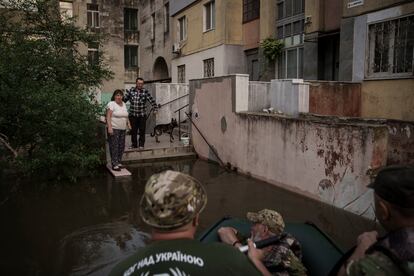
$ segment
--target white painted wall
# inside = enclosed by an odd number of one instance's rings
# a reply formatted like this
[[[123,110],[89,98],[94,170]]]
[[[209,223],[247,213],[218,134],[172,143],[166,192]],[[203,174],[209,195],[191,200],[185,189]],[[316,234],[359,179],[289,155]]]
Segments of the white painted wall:
[[[204,50],[190,55],[179,57],[173,59],[171,69],[172,75],[172,82],[177,83],[178,79],[177,70],[177,66],[185,65],[185,81],[187,84],[189,80],[204,78],[204,67],[203,60],[211,58],[214,58],[214,72],[215,76],[220,76],[238,73],[245,73],[245,57],[242,46],[228,45],[221,45],[216,47]]]

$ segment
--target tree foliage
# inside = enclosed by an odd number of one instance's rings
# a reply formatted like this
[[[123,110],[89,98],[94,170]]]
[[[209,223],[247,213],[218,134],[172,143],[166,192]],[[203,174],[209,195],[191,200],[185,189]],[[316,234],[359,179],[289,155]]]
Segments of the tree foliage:
[[[101,54],[98,61],[91,66],[87,61],[87,53],[80,51],[90,44],[101,45],[103,41],[102,36],[76,26],[73,19],[62,20],[59,12],[58,1],[49,0],[13,1],[0,0],[0,138],[0,161],[10,165],[17,169],[27,173],[37,173],[42,172],[52,176],[65,176],[74,177],[83,169],[91,168],[99,164],[102,150],[97,140],[97,117],[101,107],[94,101],[94,89],[100,85],[103,79],[109,79],[112,75]]]
[[[282,41],[272,38],[266,38],[260,45],[263,49],[263,53],[266,58],[270,61],[272,62],[276,60],[276,58],[280,56],[282,52],[284,45]]]

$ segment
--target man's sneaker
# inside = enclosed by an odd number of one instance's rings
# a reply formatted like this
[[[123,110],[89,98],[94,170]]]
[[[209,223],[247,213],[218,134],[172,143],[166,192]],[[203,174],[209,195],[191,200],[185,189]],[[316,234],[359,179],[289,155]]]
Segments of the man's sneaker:
[[[121,168],[117,165],[113,166],[112,165],[112,170],[117,171],[121,171]]]
[[[141,146],[140,145],[139,150],[144,150],[144,148],[145,147]]]
[[[128,149],[137,149],[137,146],[129,146]]]
[[[122,169],[123,167],[124,169],[124,165],[123,165],[119,163],[117,166]]]

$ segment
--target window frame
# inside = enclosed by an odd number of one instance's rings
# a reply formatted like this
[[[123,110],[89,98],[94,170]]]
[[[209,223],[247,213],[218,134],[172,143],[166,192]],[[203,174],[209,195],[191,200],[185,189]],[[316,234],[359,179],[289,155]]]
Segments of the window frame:
[[[124,45],[124,67],[126,70],[135,69],[139,68],[139,46],[137,45]],[[136,65],[134,65],[133,66],[131,50],[134,49],[136,49]]]
[[[186,69],[185,71],[186,67],[185,64],[180,64],[182,65],[177,66],[177,82],[180,83],[185,83],[185,77]]]
[[[408,78],[412,78],[414,75],[414,46],[413,51],[411,65],[411,72],[401,72],[393,73],[394,67],[396,66],[395,57],[395,46],[399,43],[395,41],[396,32],[395,23],[396,22],[404,18],[413,22],[412,25],[407,25],[407,30],[409,30],[410,26],[414,26],[414,14],[409,14],[401,16],[390,18],[368,23],[367,26],[367,30],[365,70],[365,79],[389,79]],[[388,71],[375,72],[372,68],[374,64],[375,60],[375,47],[376,41],[370,41],[373,36],[375,39],[375,33],[371,35],[370,28],[376,25],[383,24],[388,23],[386,22],[390,22],[392,30],[389,34],[388,47],[388,54],[387,52],[388,59],[387,63]],[[408,33],[405,40],[407,41],[410,39]]]
[[[100,28],[100,18],[99,5],[97,4],[89,4],[88,2],[87,7],[87,25],[89,28],[96,29]],[[90,21],[89,19],[90,16]]]
[[[214,58],[203,59],[203,77],[205,78],[214,77],[215,75],[215,70],[214,70],[215,65]],[[209,62],[210,64],[210,70],[208,70]],[[206,69],[207,67],[207,71]]]
[[[185,41],[187,38],[187,20],[186,16],[181,16],[183,17],[178,18],[179,32],[179,41]]]
[[[134,32],[138,31],[138,9],[130,8],[124,8],[124,31],[130,32]],[[132,25],[134,24],[130,22],[135,22],[135,26]]]
[[[169,2],[168,2],[164,4],[164,33],[168,33],[170,28],[169,13]]]
[[[246,23],[257,19],[260,18],[260,0],[243,0],[242,5],[243,10],[242,11],[242,23]]]
[[[213,0],[209,2],[204,4],[203,7],[203,32],[207,32],[215,29],[215,17],[216,19],[215,12],[215,1]]]
[[[88,48],[87,55],[88,65],[90,66],[94,66],[98,64],[99,64],[99,45],[94,45],[88,44]]]

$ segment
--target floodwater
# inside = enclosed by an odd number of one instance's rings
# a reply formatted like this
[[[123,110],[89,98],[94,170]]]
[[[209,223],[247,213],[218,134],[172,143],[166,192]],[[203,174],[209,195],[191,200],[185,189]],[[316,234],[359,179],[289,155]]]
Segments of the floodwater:
[[[245,176],[227,172],[215,164],[199,160],[182,160],[158,163],[134,165],[127,167],[132,173],[131,177],[115,179],[104,170],[92,179],[84,179],[75,184],[61,183],[54,185],[47,185],[43,183],[33,183],[22,185],[19,191],[9,196],[8,200],[0,206],[0,275],[105,275],[119,261],[132,253],[148,241],[148,229],[139,218],[138,203],[146,181],[151,174],[168,169],[172,169],[191,174],[205,184],[208,195],[207,207],[201,216],[200,231],[224,216],[243,217],[247,211],[252,211],[268,208],[278,210],[288,222],[298,222],[311,221],[327,233],[344,249],[351,247],[359,233],[375,229],[375,223],[344,211],[287,191],[266,183]],[[1,196],[2,201],[6,197],[3,192]]]

